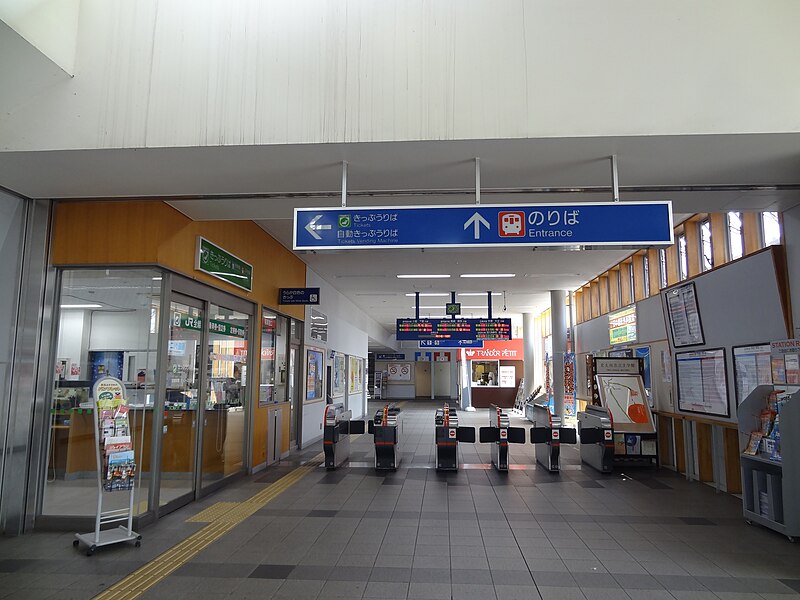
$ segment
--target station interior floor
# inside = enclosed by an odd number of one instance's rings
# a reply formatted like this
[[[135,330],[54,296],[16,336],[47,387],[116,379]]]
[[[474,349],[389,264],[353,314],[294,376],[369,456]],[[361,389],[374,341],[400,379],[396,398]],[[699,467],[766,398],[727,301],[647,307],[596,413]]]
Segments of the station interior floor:
[[[512,471],[503,475],[489,468],[489,445],[460,444],[463,468],[454,474],[434,471],[433,414],[438,404],[407,401],[401,404],[404,433],[400,469],[388,473],[374,471],[371,437],[364,434],[353,439],[350,465],[330,472],[312,462],[320,460],[321,443],[299,452],[280,464],[243,479],[144,528],[141,548],[126,543],[99,549],[91,558],[72,546],[73,533],[41,532],[0,540],[0,598],[176,598],[280,598],[284,599],[349,598],[610,600],[627,599],[731,600],[800,598],[800,546],[774,532],[743,522],[740,499],[664,469],[631,468],[604,475],[580,463],[577,447],[562,446],[562,473],[552,475],[536,465],[531,444],[511,446]],[[460,414],[462,425],[488,425],[487,410]],[[512,424],[531,425],[513,417]]]

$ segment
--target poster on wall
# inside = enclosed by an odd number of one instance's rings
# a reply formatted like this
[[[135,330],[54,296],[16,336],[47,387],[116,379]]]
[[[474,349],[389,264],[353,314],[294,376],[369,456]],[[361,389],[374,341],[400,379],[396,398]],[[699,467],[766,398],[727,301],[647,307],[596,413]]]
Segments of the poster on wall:
[[[616,375],[597,375],[601,405],[607,408],[611,415],[615,431],[626,432],[654,432],[655,428],[652,414],[646,400],[646,395],[641,377],[636,375],[620,374]]]
[[[566,417],[572,418],[576,417],[576,357],[574,353],[569,352],[564,354],[564,413]]]
[[[352,356],[347,357],[349,361],[348,376],[348,393],[353,394],[363,390],[362,376],[363,372],[362,359]]]
[[[735,391],[737,406],[759,385],[772,385],[771,356],[771,349],[770,344],[757,344],[753,345],[733,347],[733,356]]]
[[[668,318],[674,347],[681,347],[705,344],[694,283],[689,283],[669,290],[664,293],[666,301]]]
[[[322,351],[318,350],[308,349],[307,354],[306,389],[306,402],[312,402],[321,401],[323,398],[324,369],[324,355]]]
[[[395,362],[397,363],[392,363],[387,366],[387,382],[410,382],[412,378],[413,368],[413,363],[405,362]]]
[[[643,377],[645,388],[649,390],[652,390],[651,379],[651,350],[649,346],[635,348],[635,358],[643,358],[644,373]]]
[[[680,410],[724,417],[730,417],[727,389],[725,354],[724,348],[716,348],[707,350],[676,353],[676,370],[678,393],[678,406]]]
[[[637,338],[636,305],[632,305],[608,314],[608,318],[609,338],[611,346],[636,342]]]
[[[771,342],[770,346],[772,371],[772,383],[776,385],[800,385],[800,340],[792,339],[787,340]]]
[[[499,379],[501,388],[514,388],[516,385],[516,369],[513,365],[511,366],[499,366]]]
[[[347,372],[346,371],[346,355],[339,353],[335,353],[332,374],[333,379],[332,386],[332,397],[340,397],[344,395],[346,391]]]
[[[364,387],[364,367],[365,361],[362,357],[357,360],[357,379],[356,383],[358,392],[363,391]]]

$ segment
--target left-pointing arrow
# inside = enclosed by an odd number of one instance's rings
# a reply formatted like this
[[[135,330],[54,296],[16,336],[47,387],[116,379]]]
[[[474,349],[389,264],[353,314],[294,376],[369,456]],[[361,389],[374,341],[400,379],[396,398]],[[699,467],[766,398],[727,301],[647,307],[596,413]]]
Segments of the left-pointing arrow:
[[[309,234],[313,237],[318,240],[322,239],[320,235],[316,231],[323,230],[330,230],[332,225],[318,225],[317,222],[324,216],[320,214],[315,216],[305,227]]]

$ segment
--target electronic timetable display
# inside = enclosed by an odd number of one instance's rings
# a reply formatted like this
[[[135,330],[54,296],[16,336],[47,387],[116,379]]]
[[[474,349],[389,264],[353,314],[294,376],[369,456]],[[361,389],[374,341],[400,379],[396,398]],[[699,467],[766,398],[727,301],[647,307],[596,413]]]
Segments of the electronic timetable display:
[[[412,319],[397,319],[397,341],[441,340],[511,340],[511,319],[506,318],[484,319]]]

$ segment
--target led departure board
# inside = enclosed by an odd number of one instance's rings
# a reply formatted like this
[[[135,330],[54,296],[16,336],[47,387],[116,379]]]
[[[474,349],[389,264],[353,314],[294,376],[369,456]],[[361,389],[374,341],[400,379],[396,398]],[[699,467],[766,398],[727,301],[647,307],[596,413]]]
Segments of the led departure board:
[[[497,318],[495,319],[397,319],[397,341],[442,340],[511,340],[511,319],[505,318]]]

